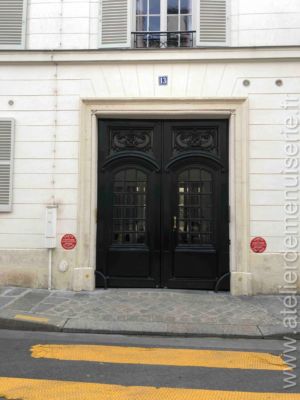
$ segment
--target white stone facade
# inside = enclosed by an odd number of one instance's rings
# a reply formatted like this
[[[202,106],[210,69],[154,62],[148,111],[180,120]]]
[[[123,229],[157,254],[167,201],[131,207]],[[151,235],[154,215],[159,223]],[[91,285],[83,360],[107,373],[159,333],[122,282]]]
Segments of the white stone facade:
[[[28,0],[26,39],[26,49],[19,51],[0,50],[0,118],[13,118],[16,123],[13,183],[13,211],[0,213],[0,285],[17,285],[44,288],[49,284],[49,252],[45,247],[45,209],[48,204],[58,204],[57,246],[52,253],[52,287],[57,289],[94,290],[95,247],[96,165],[95,153],[96,141],[95,116],[128,116],[183,115],[188,118],[225,117],[230,119],[230,164],[231,216],[230,227],[232,246],[231,252],[232,294],[278,293],[284,284],[285,220],[285,166],[287,135],[283,134],[292,115],[295,119],[295,137],[300,138],[300,80],[300,24],[300,2],[295,0],[276,2],[270,0],[260,1],[232,0],[229,8],[230,44],[227,48],[147,50],[98,50],[99,0]],[[72,233],[78,237],[78,247],[72,251],[62,250],[59,239],[66,233]],[[263,236],[267,242],[267,249],[262,255],[250,251],[250,240],[256,236]],[[158,86],[159,75],[169,76],[169,86]],[[62,272],[59,267],[62,261],[68,261],[67,270]],[[299,169],[298,174],[298,206],[299,202]],[[299,244],[293,249],[299,253]],[[300,274],[300,261],[296,271]],[[299,152],[293,157],[299,160]],[[299,211],[297,217],[300,226]]]

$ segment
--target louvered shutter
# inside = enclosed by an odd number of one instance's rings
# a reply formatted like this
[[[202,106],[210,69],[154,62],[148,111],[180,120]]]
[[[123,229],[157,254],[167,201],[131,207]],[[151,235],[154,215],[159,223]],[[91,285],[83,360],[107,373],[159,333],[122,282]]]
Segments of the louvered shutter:
[[[131,8],[132,0],[101,0],[100,13],[100,47],[106,47],[104,48],[115,47],[130,47],[130,22]]]
[[[0,211],[11,211],[12,197],[12,176],[13,154],[14,132],[14,121],[10,119],[0,119]]]
[[[27,0],[0,0],[0,48],[10,49],[16,48],[20,48],[24,47],[25,37],[25,28],[26,8]]]
[[[227,45],[227,0],[200,0],[199,19],[199,23],[197,31],[197,45],[212,45],[210,46],[219,45]]]

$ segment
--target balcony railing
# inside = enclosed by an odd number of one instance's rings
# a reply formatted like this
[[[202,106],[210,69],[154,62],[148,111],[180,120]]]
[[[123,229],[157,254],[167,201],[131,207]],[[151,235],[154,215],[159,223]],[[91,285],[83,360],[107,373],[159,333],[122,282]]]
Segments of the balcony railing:
[[[190,48],[194,47],[194,38],[196,31],[184,31],[164,32],[158,31],[144,32],[140,31],[138,32],[132,32],[134,48]]]

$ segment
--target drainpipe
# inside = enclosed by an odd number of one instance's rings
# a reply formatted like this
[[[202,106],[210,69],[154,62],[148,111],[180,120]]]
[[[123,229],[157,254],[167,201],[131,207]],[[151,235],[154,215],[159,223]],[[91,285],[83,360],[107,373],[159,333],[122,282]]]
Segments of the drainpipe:
[[[47,205],[46,208],[45,232],[45,246],[48,250],[48,290],[52,290],[52,261],[53,249],[56,248],[56,239],[57,231],[56,233],[57,219],[57,211],[58,205]]]

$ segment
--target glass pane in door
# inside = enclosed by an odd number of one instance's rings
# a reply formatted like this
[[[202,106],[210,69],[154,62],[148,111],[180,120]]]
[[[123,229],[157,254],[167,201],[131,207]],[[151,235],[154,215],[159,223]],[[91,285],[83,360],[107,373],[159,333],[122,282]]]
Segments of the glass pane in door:
[[[213,197],[212,174],[207,170],[199,168],[192,168],[182,172],[178,177],[178,219],[177,236],[179,244],[208,244],[213,242],[213,229],[212,206]]]
[[[113,235],[112,242],[116,244],[120,244],[124,245],[129,244],[140,244],[145,243],[146,235],[146,207],[147,185],[147,176],[141,171],[133,168],[120,171],[114,176],[113,187]]]

